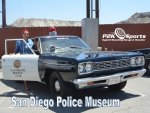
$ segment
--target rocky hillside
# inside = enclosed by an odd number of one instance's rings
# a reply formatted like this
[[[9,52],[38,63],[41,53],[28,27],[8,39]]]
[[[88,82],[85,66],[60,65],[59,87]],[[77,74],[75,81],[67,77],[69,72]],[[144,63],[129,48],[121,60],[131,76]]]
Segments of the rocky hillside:
[[[142,13],[136,13],[132,15],[129,19],[116,23],[118,24],[130,24],[143,23],[150,23],[150,12],[146,12]]]
[[[16,27],[42,27],[57,26],[81,26],[81,22],[79,21],[66,21],[60,20],[46,19],[38,19],[34,18],[28,19],[20,18],[18,19],[13,23],[9,26]]]
[[[34,18],[28,19],[20,18],[18,19],[13,23],[9,26],[16,27],[42,27],[57,26],[81,26],[81,21],[67,21],[61,20],[45,19],[40,19]],[[145,23],[150,23],[150,12],[146,12],[142,13],[136,13],[132,15],[129,19],[116,23],[114,24],[130,24]]]

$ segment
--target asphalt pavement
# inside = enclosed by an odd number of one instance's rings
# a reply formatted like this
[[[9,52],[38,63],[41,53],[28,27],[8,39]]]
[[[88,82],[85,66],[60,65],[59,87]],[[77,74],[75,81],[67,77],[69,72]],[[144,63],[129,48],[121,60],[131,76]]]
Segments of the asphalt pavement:
[[[5,80],[2,79],[2,72],[0,72],[0,113],[31,113],[35,112],[40,113],[55,113],[53,112],[64,113],[68,112],[75,113],[81,113],[79,112],[88,113],[149,113],[150,109],[150,81],[150,75],[146,75],[142,77],[134,79],[128,81],[127,85],[122,91],[116,92],[109,91],[107,88],[102,88],[91,90],[86,90],[78,91],[74,92],[73,96],[75,96],[72,98],[80,99],[84,99],[85,96],[91,96],[95,99],[119,99],[120,101],[120,106],[118,107],[84,107],[86,106],[78,107],[56,107],[58,106],[51,107],[47,108],[49,109],[44,109],[44,106],[32,107],[31,108],[28,104],[27,106],[22,105],[22,107],[13,107],[12,104],[12,97],[14,97],[18,98],[18,103],[20,98],[21,99],[25,99],[29,101],[30,96],[38,97],[41,99],[51,99],[49,90],[44,84],[36,82],[28,82],[28,85],[31,90],[27,93],[24,89],[24,84],[22,83],[17,83],[13,81],[9,81]]]

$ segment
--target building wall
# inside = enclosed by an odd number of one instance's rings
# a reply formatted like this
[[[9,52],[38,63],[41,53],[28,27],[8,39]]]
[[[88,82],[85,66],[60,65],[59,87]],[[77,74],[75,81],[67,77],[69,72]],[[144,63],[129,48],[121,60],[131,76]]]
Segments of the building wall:
[[[103,49],[103,51],[105,47],[106,49],[111,51],[112,50],[130,50],[146,48],[150,48],[150,24],[115,24],[109,25],[105,24],[107,25],[100,25],[99,28],[100,28],[99,33],[99,47],[100,45]],[[103,35],[106,34],[114,34],[114,32],[116,28],[121,28],[124,30],[125,34],[136,35],[144,35],[146,36],[145,41],[104,41]],[[22,38],[22,30],[25,28],[0,28],[0,58],[4,53],[4,43],[5,39],[11,39],[18,38]],[[81,37],[81,27],[56,27],[57,31],[59,35],[76,35]],[[49,29],[48,27],[33,27],[31,28],[27,28],[30,32],[30,37],[34,37],[39,36],[48,35]],[[9,48],[8,48],[10,52],[8,53],[12,53],[14,51],[15,47],[14,48],[15,44],[14,43],[10,43],[12,44],[9,44]],[[115,36],[115,39],[117,39],[119,38]],[[92,36],[91,39],[92,41]]]

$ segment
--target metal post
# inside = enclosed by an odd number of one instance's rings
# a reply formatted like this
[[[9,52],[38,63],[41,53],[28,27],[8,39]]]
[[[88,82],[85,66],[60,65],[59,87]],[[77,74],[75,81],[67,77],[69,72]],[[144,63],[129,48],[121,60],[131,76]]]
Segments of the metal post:
[[[95,11],[96,18],[99,18],[99,0],[96,0],[95,5],[96,10]]]
[[[90,18],[90,0],[86,0],[86,17],[89,18]]]
[[[4,29],[7,25],[6,24],[6,0],[2,0],[2,26]]]
[[[91,0],[91,18],[93,18],[93,0]]]

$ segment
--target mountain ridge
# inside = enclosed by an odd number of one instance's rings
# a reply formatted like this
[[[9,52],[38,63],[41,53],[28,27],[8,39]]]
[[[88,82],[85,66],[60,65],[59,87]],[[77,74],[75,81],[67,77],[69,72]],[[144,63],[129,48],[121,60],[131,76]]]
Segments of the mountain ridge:
[[[70,21],[60,20],[48,19],[32,18],[28,19],[22,18],[17,19],[14,23],[13,23],[8,26],[15,27],[42,27],[57,26],[81,26],[81,21]],[[140,13],[137,12],[135,13],[128,18],[128,19],[115,23],[113,24],[140,24],[144,23],[145,24],[150,23],[150,12],[146,12]]]
[[[114,24],[137,24],[146,23],[150,23],[150,12],[146,12],[140,13],[137,12],[135,13],[130,17],[126,20],[121,21],[117,23]]]
[[[28,19],[22,18],[17,19],[14,23],[10,24],[10,26],[15,27],[42,27],[57,26],[81,26],[81,21],[69,21],[59,20],[47,19],[33,18]]]

